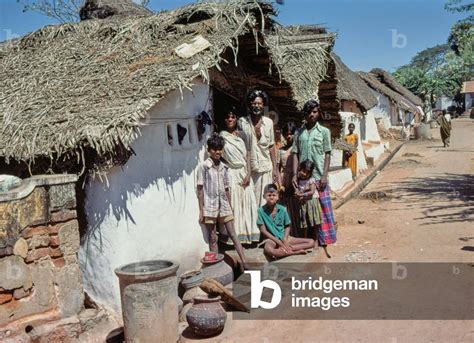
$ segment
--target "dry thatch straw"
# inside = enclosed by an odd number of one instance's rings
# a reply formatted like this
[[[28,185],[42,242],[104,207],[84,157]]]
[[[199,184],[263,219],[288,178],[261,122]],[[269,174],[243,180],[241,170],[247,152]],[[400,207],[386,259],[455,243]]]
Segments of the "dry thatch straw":
[[[381,94],[386,96],[396,106],[405,111],[410,111],[415,112],[419,110],[400,94],[394,91],[384,84],[378,80],[374,74],[362,72],[358,72],[358,75],[373,89],[377,92]]]
[[[81,20],[98,19],[103,19],[112,16],[142,16],[151,15],[154,13],[142,6],[133,2],[132,0],[85,0],[80,10],[79,15]]]
[[[337,95],[340,100],[352,101],[355,100],[364,112],[377,105],[377,99],[367,85],[358,74],[349,69],[341,60],[339,56],[332,52],[331,55],[336,67],[337,89]]]
[[[266,37],[266,41],[270,49],[270,53],[273,61],[277,67],[282,78],[289,83],[293,90],[293,96],[296,101],[298,106],[301,108],[307,100],[312,99],[318,100],[318,85],[325,78],[326,74],[330,51],[335,41],[336,35],[331,33],[326,33],[324,28],[316,26],[298,26],[284,27],[276,25],[274,29],[273,34]]]
[[[386,85],[390,88],[399,93],[407,99],[417,106],[422,106],[423,104],[422,100],[406,88],[399,83],[391,74],[384,70],[379,68],[375,68],[370,71],[371,74],[375,75],[378,79],[380,81]]]
[[[312,44],[310,48],[300,44],[299,49],[287,45],[286,31],[279,27],[272,33],[263,23],[275,24],[271,18],[274,13],[270,4],[266,2],[232,0],[227,2],[200,3],[149,16],[93,20],[46,27],[7,44],[0,44],[0,119],[3,125],[0,134],[0,154],[7,162],[11,159],[33,163],[36,156],[53,158],[73,156],[82,160],[82,147],[92,147],[100,155],[111,155],[119,145],[127,148],[140,133],[141,120],[149,109],[163,98],[169,90],[191,88],[193,79],[200,77],[209,82],[208,70],[222,62],[221,52],[229,48],[238,54],[238,37],[248,33],[255,35],[257,45],[257,32],[262,31],[267,39],[273,62],[292,86],[294,96],[301,105],[316,88],[326,71],[325,47]],[[211,47],[186,59],[177,56],[173,49],[200,34],[211,43]],[[307,77],[307,68],[301,67],[299,63],[310,65],[313,74]],[[303,75],[308,79],[298,79],[296,73]]]
[[[336,141],[332,144],[332,148],[335,149],[347,151],[352,152],[352,153],[357,151],[357,147],[354,147],[354,145],[348,143],[343,140],[338,138],[338,139],[334,140]]]

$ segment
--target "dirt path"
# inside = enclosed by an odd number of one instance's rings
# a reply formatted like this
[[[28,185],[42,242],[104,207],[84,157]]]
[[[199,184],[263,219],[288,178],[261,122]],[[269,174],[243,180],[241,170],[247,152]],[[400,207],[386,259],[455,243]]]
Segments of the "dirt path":
[[[339,225],[337,245],[331,247],[332,262],[356,262],[360,261],[381,262],[387,261],[434,262],[474,262],[474,121],[469,119],[456,119],[453,123],[452,147],[446,149],[442,147],[438,130],[432,130],[435,140],[414,141],[407,143],[362,193],[363,197],[355,198],[338,209],[336,215]],[[233,321],[229,317],[224,331],[220,336],[204,341],[217,342],[384,342],[392,343],[409,342],[474,342],[474,323],[470,321],[355,321]],[[316,261],[328,261],[321,254],[316,257]]]
[[[439,139],[427,141],[412,141],[403,146],[395,157],[364,190],[359,198],[351,200],[336,212],[340,227],[338,234],[339,241],[334,250],[334,261],[370,261],[453,262],[470,262],[474,260],[474,122],[469,119],[458,119],[454,121],[454,132],[451,148],[443,148]],[[439,137],[439,130],[432,130],[435,139]]]

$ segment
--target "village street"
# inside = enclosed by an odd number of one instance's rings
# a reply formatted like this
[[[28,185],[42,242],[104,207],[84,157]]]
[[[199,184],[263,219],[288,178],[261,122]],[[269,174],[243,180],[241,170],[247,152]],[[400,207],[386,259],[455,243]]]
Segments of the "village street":
[[[453,121],[452,145],[447,149],[442,147],[438,129],[431,129],[434,139],[430,140],[411,141],[405,144],[391,161],[364,190],[360,197],[351,200],[336,211],[336,218],[339,224],[337,245],[331,247],[332,262],[386,262],[390,261],[421,262],[472,262],[474,255],[474,233],[472,228],[474,220],[474,142],[473,138],[474,120],[461,118]],[[228,323],[220,337],[208,339],[212,342],[391,342],[472,342],[474,338],[474,326],[472,321],[355,321],[233,321],[228,319]],[[307,262],[329,262],[322,253]],[[370,194],[373,199],[365,199],[363,194]]]
[[[411,141],[404,145],[394,158],[364,190],[359,198],[352,200],[344,205],[337,211],[336,218],[340,222],[337,245],[333,249],[334,255],[333,260],[339,262],[350,261],[355,262],[384,261],[439,262],[455,261],[460,262],[472,262],[474,257],[474,234],[473,230],[474,210],[474,122],[468,118],[454,120],[452,142],[450,148],[444,148],[439,138],[439,129],[431,129],[434,140]]]

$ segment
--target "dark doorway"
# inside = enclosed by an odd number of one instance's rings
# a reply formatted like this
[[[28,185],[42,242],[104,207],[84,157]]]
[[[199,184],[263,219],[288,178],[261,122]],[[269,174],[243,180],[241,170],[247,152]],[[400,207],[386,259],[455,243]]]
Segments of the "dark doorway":
[[[219,132],[225,128],[224,123],[224,116],[229,109],[233,106],[237,109],[238,113],[237,112],[238,117],[245,115],[244,109],[242,107],[241,101],[239,101],[233,97],[213,87],[213,108],[215,127],[215,131]]]

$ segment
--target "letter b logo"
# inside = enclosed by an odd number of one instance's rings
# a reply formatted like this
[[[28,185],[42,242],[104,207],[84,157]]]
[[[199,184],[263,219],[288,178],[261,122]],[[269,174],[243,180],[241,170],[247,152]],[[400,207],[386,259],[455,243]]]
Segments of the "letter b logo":
[[[267,280],[261,281],[260,271],[246,271],[244,272],[250,274],[251,280],[251,308],[257,308],[261,307],[265,309],[272,309],[279,305],[282,297],[282,292],[280,287],[275,281],[271,280]],[[264,301],[261,298],[265,287],[273,290],[272,298],[270,302]]]

